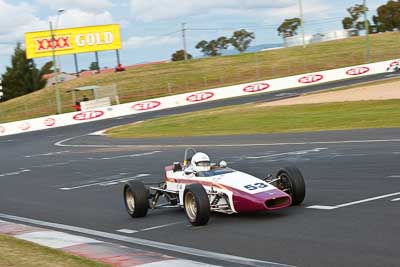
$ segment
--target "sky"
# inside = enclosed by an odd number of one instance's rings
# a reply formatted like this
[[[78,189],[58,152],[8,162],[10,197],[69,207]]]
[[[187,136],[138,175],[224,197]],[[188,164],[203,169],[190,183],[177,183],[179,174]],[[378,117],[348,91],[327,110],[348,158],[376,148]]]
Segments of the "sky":
[[[254,32],[256,37],[252,45],[283,43],[277,32],[277,28],[285,18],[299,17],[299,0],[147,0],[27,0],[23,1],[13,0],[0,0],[0,74],[4,73],[6,66],[10,66],[11,56],[17,42],[23,43],[25,32],[48,30],[50,20],[60,28],[78,27],[116,23],[121,25],[121,34],[123,45],[120,55],[122,63],[126,65],[145,62],[168,60],[175,51],[182,49],[181,24],[186,22],[188,52],[195,56],[202,55],[195,47],[200,40],[209,40],[224,36],[230,37],[234,31],[242,28]],[[361,4],[363,0],[338,0],[334,1],[314,0],[302,0],[304,13],[305,29],[305,34],[312,34],[342,29],[341,21],[347,14],[346,8],[357,4]],[[115,51],[99,52],[100,67],[116,67]],[[95,57],[94,53],[78,54],[79,69],[87,69]],[[74,72],[73,55],[60,56],[60,64],[63,71]],[[377,7],[388,2],[384,0],[366,0],[371,16],[376,13]],[[39,67],[52,58],[34,59]],[[57,9],[65,9],[64,13],[57,17]]]

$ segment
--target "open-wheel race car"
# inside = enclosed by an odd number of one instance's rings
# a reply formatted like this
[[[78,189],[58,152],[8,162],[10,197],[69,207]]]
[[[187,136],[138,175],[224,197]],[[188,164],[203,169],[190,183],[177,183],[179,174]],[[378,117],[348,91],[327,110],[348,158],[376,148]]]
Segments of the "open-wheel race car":
[[[302,203],[305,197],[305,183],[301,173],[295,166],[285,167],[278,170],[276,177],[269,175],[263,179],[258,178],[246,173],[229,168],[226,162],[222,161],[218,164],[212,163],[207,155],[201,152],[197,153],[193,148],[187,148],[185,152],[184,161],[165,167],[165,181],[157,186],[146,185],[139,181],[134,180],[127,183],[124,187],[123,193],[126,210],[134,218],[146,216],[149,208],[154,209],[165,207],[183,207],[190,223],[194,226],[206,225],[209,220],[211,211],[229,214],[245,212],[268,211],[281,209]],[[161,195],[166,201],[160,201]]]

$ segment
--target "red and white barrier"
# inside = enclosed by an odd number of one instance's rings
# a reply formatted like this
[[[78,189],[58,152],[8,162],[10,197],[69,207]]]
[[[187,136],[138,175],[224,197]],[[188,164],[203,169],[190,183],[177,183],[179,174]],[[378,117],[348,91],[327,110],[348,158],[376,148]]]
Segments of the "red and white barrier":
[[[8,123],[0,124],[0,136],[10,135],[70,125],[92,121],[100,120],[170,108],[235,97],[296,88],[317,84],[376,74],[387,72],[387,68],[392,68],[400,65],[400,59],[342,68],[306,74],[268,80],[231,86],[200,91],[164,97],[129,103],[87,111],[70,113]]]

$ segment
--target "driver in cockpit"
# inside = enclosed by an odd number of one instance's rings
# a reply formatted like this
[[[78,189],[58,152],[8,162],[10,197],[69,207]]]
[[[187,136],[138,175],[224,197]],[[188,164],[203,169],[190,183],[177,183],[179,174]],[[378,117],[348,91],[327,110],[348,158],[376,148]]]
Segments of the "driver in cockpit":
[[[197,152],[192,158],[191,160],[191,164],[189,165],[188,169],[192,170],[195,173],[211,171],[211,162],[209,156],[206,154],[201,152]]]

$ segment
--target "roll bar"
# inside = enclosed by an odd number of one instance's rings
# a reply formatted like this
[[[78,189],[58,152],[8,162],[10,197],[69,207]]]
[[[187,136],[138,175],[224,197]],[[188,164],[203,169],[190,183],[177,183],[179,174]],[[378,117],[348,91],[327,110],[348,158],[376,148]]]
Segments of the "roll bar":
[[[185,149],[184,159],[183,163],[184,167],[187,167],[188,163],[190,163],[191,159],[193,156],[193,155],[197,153],[196,149],[195,149],[191,147]],[[191,152],[191,156],[189,153]],[[190,157],[188,156],[190,155]]]

